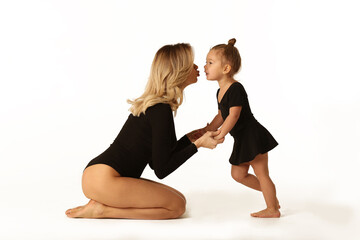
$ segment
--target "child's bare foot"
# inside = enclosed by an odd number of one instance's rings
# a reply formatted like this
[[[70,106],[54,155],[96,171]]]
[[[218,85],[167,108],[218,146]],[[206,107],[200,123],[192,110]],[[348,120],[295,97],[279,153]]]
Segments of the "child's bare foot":
[[[258,212],[254,213],[251,214],[252,217],[265,218],[279,218],[281,214],[279,210],[277,209],[273,209],[267,208],[263,210]]]
[[[66,215],[71,218],[102,218],[105,207],[106,206],[94,200],[90,200],[89,203],[84,206],[81,206],[76,208],[70,209],[66,211]]]

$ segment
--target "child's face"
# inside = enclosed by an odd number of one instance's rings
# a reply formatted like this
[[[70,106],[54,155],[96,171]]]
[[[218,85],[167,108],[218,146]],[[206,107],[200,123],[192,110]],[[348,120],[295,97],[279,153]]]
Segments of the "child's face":
[[[207,56],[206,60],[206,64],[204,67],[206,75],[207,80],[220,80],[224,75],[222,63],[221,58],[221,52],[220,54],[218,50],[210,50],[210,51]]]

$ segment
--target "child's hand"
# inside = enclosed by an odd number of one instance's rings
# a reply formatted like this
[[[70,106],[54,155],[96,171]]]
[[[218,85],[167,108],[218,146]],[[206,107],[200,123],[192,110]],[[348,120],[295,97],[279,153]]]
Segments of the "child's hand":
[[[220,140],[224,141],[224,137],[221,133],[221,130],[216,131],[218,132],[218,136],[217,134],[214,138],[216,140]]]

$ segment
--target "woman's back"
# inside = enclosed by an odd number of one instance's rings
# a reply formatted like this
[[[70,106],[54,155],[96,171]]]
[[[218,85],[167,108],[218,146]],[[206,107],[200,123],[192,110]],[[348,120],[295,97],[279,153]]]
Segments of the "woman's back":
[[[111,146],[106,151],[113,156],[114,165],[118,168],[122,176],[129,176],[139,178],[147,164],[154,170],[156,175],[160,178],[164,178],[176,169],[195,153],[197,152],[196,146],[185,136],[178,141],[176,137],[172,112],[170,105],[159,103],[147,109],[145,113],[137,117],[130,114],[123,127]]]

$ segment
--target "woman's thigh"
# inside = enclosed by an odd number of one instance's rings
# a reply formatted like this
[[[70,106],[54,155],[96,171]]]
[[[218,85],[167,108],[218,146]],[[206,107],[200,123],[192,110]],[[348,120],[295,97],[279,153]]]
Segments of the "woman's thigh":
[[[155,208],[159,207],[172,209],[185,208],[185,203],[183,198],[178,193],[168,186],[155,182],[143,179],[125,177],[121,177],[119,173],[109,166],[102,164],[96,164],[85,169],[82,181],[83,191],[86,197],[92,199],[109,206],[120,208]]]
[[[167,185],[157,182],[153,181],[154,180],[144,179],[143,177],[143,180],[149,181],[162,187],[174,192],[175,193],[181,197],[185,202],[186,204],[186,199],[184,195],[179,191],[174,188],[171,187]]]

